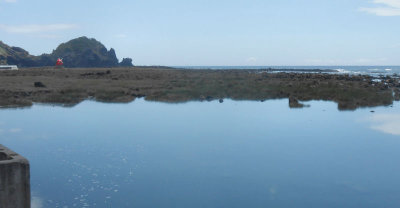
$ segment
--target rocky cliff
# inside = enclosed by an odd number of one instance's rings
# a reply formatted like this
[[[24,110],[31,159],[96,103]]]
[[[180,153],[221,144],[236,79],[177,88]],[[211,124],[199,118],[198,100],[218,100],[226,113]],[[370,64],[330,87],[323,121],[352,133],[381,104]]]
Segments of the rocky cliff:
[[[17,47],[12,47],[0,41],[0,64],[18,65],[20,67],[29,67],[52,66],[54,65],[57,58],[63,58],[64,64],[67,67],[102,67],[133,66],[131,58],[125,58],[119,63],[114,49],[107,50],[107,48],[100,42],[93,38],[80,37],[61,44],[50,54],[45,54],[38,56],[31,55],[24,49]]]

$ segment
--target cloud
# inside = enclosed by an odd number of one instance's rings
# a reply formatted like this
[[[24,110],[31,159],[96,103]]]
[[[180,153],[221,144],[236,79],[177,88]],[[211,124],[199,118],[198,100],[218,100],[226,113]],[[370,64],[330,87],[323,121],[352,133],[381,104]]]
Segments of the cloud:
[[[391,7],[398,8],[400,8],[400,0],[374,0],[374,3],[381,4],[385,4]]]
[[[254,57],[250,57],[246,59],[246,63],[247,62],[253,63],[257,61],[258,59]]]
[[[388,47],[391,48],[400,48],[400,44],[395,44],[391,46]]]
[[[372,8],[366,8],[364,7],[358,9],[361,11],[362,11],[379,16],[400,16],[400,0],[374,0],[372,3],[386,5]]]
[[[381,63],[383,64],[388,61],[388,59],[383,57],[379,58],[360,58],[354,61],[358,64],[374,64]]]
[[[115,38],[120,38],[121,39],[129,37],[125,34],[117,34],[116,36],[115,34]]]
[[[376,130],[389,134],[396,135],[400,135],[400,114],[375,114],[369,119],[374,123],[371,127],[372,129]]]
[[[35,37],[37,37],[47,39],[57,39],[62,37],[62,35],[48,34],[40,34]]]
[[[12,133],[18,133],[22,131],[22,129],[18,128],[12,128],[14,129],[10,129],[9,132]]]
[[[310,65],[339,65],[340,62],[341,64],[341,61],[340,60],[324,59],[319,59],[311,58],[313,59],[308,59],[304,60],[304,62]]]
[[[50,32],[66,30],[69,30],[77,28],[78,26],[74,24],[53,24],[41,25],[37,24],[25,25],[14,26],[10,25],[4,25],[0,24],[0,30],[7,31],[5,32],[11,33],[28,34],[35,33]]]

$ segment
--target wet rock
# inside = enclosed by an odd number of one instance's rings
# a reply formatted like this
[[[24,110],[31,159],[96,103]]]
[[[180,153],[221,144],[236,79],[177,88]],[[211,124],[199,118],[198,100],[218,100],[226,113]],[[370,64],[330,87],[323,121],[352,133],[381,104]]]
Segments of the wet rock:
[[[133,96],[139,98],[146,97],[146,95],[144,94],[140,94],[132,93],[134,94],[130,94]]]
[[[34,82],[34,87],[36,87],[45,88],[46,86],[41,82]]]
[[[396,101],[400,101],[400,90],[398,89],[395,90],[394,98]]]
[[[255,100],[262,101],[274,99],[290,98],[289,103],[290,107],[307,107],[299,101],[316,100],[337,101],[339,110],[353,110],[359,107],[387,106],[400,99],[399,89],[394,85],[400,85],[398,77],[393,84],[372,81],[375,77],[365,76],[349,76],[325,74],[298,74],[292,73],[268,74],[268,78],[256,83],[257,78],[264,78],[265,73],[260,74],[255,71],[241,71],[175,70],[161,70],[157,68],[137,68],[138,70],[115,69],[115,70],[101,68],[95,69],[63,70],[55,70],[51,67],[16,71],[0,71],[0,106],[31,105],[32,102],[55,103],[77,103],[91,96],[110,102],[125,101],[145,94],[147,99],[154,101],[169,102],[186,102],[192,100],[218,100],[224,96],[237,100]],[[36,88],[44,86],[39,84],[33,85],[34,81],[40,81],[38,77],[46,82],[47,88]],[[28,88],[24,83],[31,83]],[[106,91],[97,96],[99,91]],[[27,90],[25,91],[21,94],[21,89]],[[390,83],[394,81],[386,80]]]
[[[205,96],[204,95],[200,95],[199,99],[202,101],[206,100],[205,99]]]
[[[300,103],[297,98],[290,96],[289,99],[289,107],[292,108],[300,108],[304,107],[304,104]]]

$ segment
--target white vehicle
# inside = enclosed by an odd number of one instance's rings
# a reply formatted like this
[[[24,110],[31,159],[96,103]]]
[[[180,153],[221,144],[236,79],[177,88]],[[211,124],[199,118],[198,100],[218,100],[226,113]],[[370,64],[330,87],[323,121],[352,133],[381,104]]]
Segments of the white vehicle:
[[[15,65],[0,65],[0,70],[18,70],[18,67]]]

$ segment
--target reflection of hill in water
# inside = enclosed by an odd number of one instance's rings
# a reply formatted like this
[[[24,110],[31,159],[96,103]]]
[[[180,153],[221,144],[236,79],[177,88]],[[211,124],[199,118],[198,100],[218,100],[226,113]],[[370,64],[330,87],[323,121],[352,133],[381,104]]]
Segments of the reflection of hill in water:
[[[255,70],[176,70],[168,68],[135,68],[103,69],[73,69],[57,70],[41,68],[37,69],[27,69],[19,71],[6,71],[0,72],[0,106],[29,106],[34,102],[73,105],[89,98],[104,102],[129,102],[138,97],[145,97],[146,100],[166,102],[178,102],[212,100],[228,98],[235,100],[257,100],[262,101],[273,99],[290,98],[289,107],[302,107],[301,101],[322,100],[337,102],[339,110],[353,110],[359,107],[378,106],[384,106],[392,104],[394,100],[399,100],[399,78],[382,77],[382,81],[376,82],[371,76],[355,76],[313,73],[267,73]],[[42,82],[35,87],[33,82]]]

